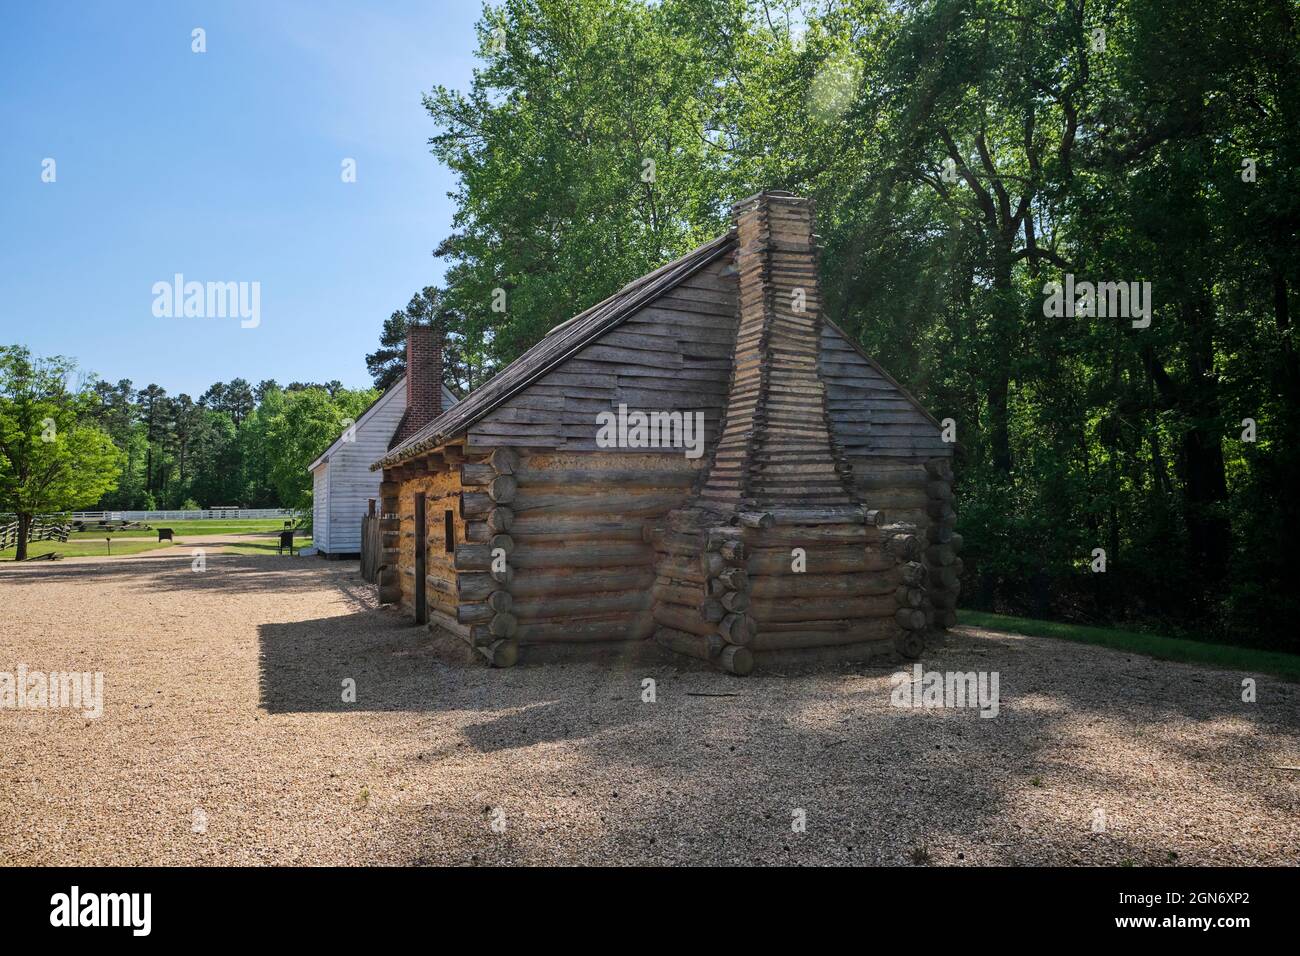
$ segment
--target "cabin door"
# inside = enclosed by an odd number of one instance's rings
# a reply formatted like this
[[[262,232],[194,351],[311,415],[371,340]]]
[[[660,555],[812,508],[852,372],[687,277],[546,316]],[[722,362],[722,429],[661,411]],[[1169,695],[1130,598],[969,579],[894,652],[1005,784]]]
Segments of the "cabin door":
[[[415,582],[414,595],[415,617],[418,624],[426,624],[428,619],[426,586],[427,536],[426,497],[424,493],[417,493],[414,498],[415,514]]]

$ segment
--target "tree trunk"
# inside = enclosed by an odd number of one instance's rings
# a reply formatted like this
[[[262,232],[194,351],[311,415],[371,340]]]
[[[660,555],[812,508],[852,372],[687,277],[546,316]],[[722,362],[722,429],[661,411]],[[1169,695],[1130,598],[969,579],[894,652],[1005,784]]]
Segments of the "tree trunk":
[[[1198,425],[1183,436],[1182,449],[1185,464],[1186,502],[1186,516],[1193,559],[1207,587],[1216,588],[1222,583],[1226,575],[1231,542],[1230,526],[1224,510],[1227,496],[1224,460],[1219,435],[1206,433],[1204,425]]]
[[[1180,310],[1184,326],[1189,332],[1186,348],[1188,378],[1186,384],[1175,382],[1158,359],[1148,352],[1149,367],[1165,407],[1174,408],[1186,416],[1190,424],[1179,443],[1178,463],[1183,485],[1183,514],[1189,537],[1189,559],[1208,595],[1217,594],[1226,576],[1231,546],[1231,532],[1226,510],[1227,495],[1225,466],[1221,443],[1220,401],[1215,374],[1212,332],[1213,305],[1203,291],[1183,304]]]
[[[1015,331],[1018,327],[1019,313],[1012,281],[1011,248],[1007,246],[996,248],[994,252],[994,269],[992,341],[992,354],[996,356],[996,367],[992,369],[987,395],[990,423],[990,450],[993,467],[999,476],[1009,477],[1012,467],[1009,425],[1010,358],[1015,352]]]
[[[1295,414],[1288,414],[1279,425],[1284,453],[1278,456],[1278,468],[1272,482],[1275,488],[1283,489],[1277,495],[1280,525],[1283,531],[1283,540],[1293,541],[1300,537],[1300,507],[1289,490],[1295,487],[1298,478],[1296,466],[1300,458],[1300,428]],[[1284,407],[1294,409],[1300,406],[1300,362],[1292,342],[1288,282],[1278,265],[1273,266],[1273,282],[1275,323],[1279,336],[1281,358],[1276,377],[1278,393],[1284,398]]]
[[[17,563],[26,560],[28,555],[28,542],[32,521],[32,514],[19,512],[17,516],[18,528],[15,559]]]
[[[1227,498],[1226,471],[1222,447],[1221,412],[1213,342],[1214,305],[1207,291],[1202,290],[1188,308],[1195,313],[1194,337],[1189,354],[1192,387],[1189,391],[1193,428],[1184,435],[1183,444],[1186,472],[1187,516],[1192,548],[1207,587],[1217,590],[1226,578],[1231,547],[1231,531],[1226,509]]]

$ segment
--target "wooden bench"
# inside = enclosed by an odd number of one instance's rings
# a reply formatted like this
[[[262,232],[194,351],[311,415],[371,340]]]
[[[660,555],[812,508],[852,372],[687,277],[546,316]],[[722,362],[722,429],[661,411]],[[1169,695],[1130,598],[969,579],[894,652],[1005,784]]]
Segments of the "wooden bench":
[[[159,528],[157,530],[159,542],[165,541],[173,541],[173,529],[169,528]]]

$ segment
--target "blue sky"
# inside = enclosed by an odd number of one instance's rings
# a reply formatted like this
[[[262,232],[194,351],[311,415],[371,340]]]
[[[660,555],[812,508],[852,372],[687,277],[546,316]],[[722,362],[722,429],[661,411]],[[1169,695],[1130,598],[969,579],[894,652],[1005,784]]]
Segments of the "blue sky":
[[[6,3],[0,38],[0,344],[25,344],[38,354],[64,354],[111,382],[123,378],[197,396],[212,383],[233,378],[320,381],[369,386],[363,355],[375,347],[383,319],[444,272],[431,250],[450,232],[452,176],[427,151],[434,128],[419,98],[437,83],[464,89],[471,78],[477,2],[266,2]],[[152,285],[177,273],[188,281],[261,283],[260,326],[244,329],[237,318],[155,318]],[[343,159],[356,159],[357,183],[341,181]],[[205,29],[207,52],[192,53],[192,29]],[[55,159],[56,182],[41,182],[44,159]]]

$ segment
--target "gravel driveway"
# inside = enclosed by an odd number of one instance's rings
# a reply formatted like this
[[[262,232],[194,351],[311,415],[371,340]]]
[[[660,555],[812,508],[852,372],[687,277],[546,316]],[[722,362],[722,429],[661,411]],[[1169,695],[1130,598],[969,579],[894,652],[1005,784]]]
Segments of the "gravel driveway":
[[[1256,703],[1242,703],[1242,674],[1160,662],[1088,646],[968,629],[927,653],[927,669],[999,672],[1000,713],[990,720],[972,709],[907,710],[890,706],[891,665],[845,665],[736,679],[675,658],[482,669],[390,611],[376,608],[353,563],[211,555],[206,572],[192,572],[188,556],[0,568],[0,671],[103,671],[105,712],[96,720],[70,710],[0,709],[0,864],[440,863],[445,864],[693,863],[830,864],[1300,864],[1300,773],[1274,767],[1300,765],[1300,687],[1259,675]],[[655,679],[656,703],[643,702],[643,678]],[[342,701],[344,680],[356,680],[356,703]]]

